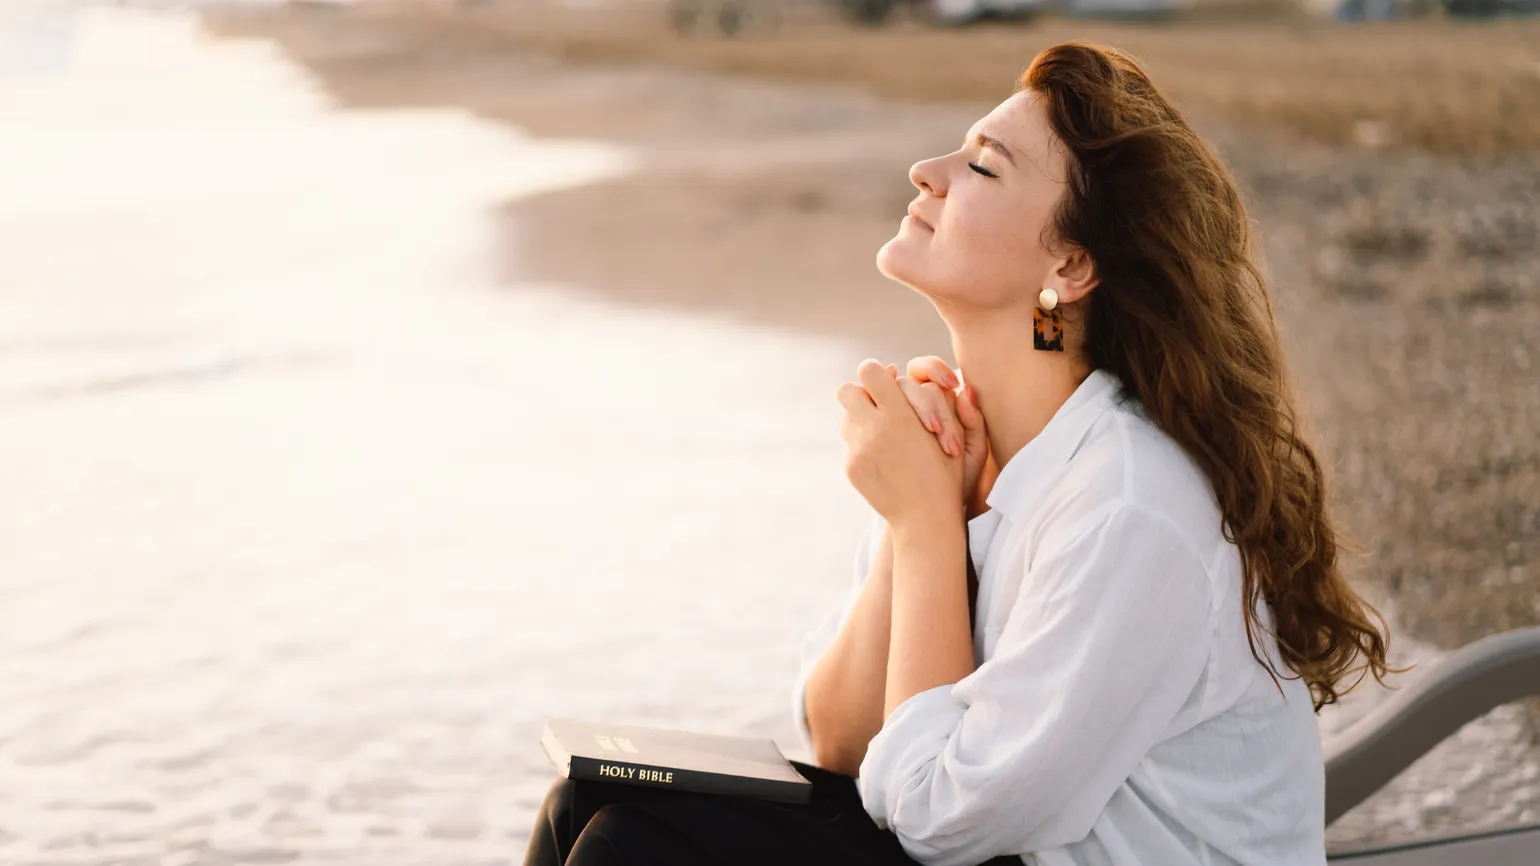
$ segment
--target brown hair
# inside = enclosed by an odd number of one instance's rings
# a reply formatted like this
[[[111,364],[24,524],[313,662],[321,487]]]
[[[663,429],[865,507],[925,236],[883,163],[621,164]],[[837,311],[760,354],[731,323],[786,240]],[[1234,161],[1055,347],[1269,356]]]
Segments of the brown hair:
[[[1082,248],[1094,263],[1099,282],[1083,309],[1086,359],[1093,368],[1111,371],[1140,400],[1148,416],[1200,465],[1218,498],[1226,535],[1242,556],[1247,637],[1254,657],[1277,678],[1278,670],[1258,652],[1258,599],[1270,605],[1282,660],[1310,685],[1316,709],[1338,700],[1340,683],[1350,672],[1367,668],[1381,682],[1387,671],[1385,621],[1348,584],[1337,567],[1338,538],[1328,514],[1325,477],[1289,387],[1270,294],[1256,261],[1246,210],[1228,171],[1131,57],[1113,49],[1068,42],[1037,55],[1018,85],[1038,95],[1065,154],[1068,182],[1051,228],[1055,238]]]

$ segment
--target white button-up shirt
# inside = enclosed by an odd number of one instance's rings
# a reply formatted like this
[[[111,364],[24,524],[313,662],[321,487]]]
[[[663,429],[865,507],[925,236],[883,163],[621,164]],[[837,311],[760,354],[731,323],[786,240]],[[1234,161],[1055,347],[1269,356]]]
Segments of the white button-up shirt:
[[[864,806],[878,825],[893,831],[910,857],[930,866],[963,866],[1014,853],[1031,866],[1192,866],[1222,864],[1310,866],[1324,863],[1324,773],[1320,737],[1308,687],[1279,660],[1275,642],[1263,635],[1257,642],[1281,674],[1278,685],[1252,654],[1245,632],[1239,550],[1224,538],[1217,500],[1198,466],[1123,393],[1114,375],[1096,371],[1081,385],[1041,432],[1004,466],[988,498],[989,510],[969,522],[971,552],[979,577],[974,652],[977,670],[956,683],[921,692],[897,707],[869,745],[857,779]],[[856,559],[856,586],[804,644],[793,712],[805,746],[811,747],[803,699],[808,675],[848,616],[867,574],[881,524],[878,520]],[[1273,621],[1264,603],[1259,610],[1268,629]]]

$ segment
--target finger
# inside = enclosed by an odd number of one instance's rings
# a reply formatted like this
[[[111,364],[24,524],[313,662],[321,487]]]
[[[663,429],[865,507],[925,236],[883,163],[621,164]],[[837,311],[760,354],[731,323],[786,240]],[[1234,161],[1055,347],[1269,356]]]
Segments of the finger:
[[[868,359],[858,367],[858,376],[871,401],[880,409],[891,409],[904,399],[896,380],[880,362]]]
[[[954,409],[955,395],[934,383],[921,383],[907,377],[899,377],[898,383],[902,392],[926,430],[936,435],[942,450],[954,456],[961,456],[964,442],[963,429],[956,418]]]
[[[914,408],[926,429],[933,433],[939,434],[943,433],[943,422],[955,416],[957,396],[950,391],[933,383],[914,380],[907,377],[901,377],[898,381],[906,397]]]
[[[984,433],[985,425],[984,417],[978,405],[976,389],[969,385],[962,389],[957,401],[957,416],[964,429],[970,433]]]
[[[984,416],[978,406],[977,391],[970,385],[964,387],[957,404],[959,421],[964,426],[964,449],[969,456],[979,461],[980,465],[987,459],[989,448]]]
[[[945,452],[955,458],[963,455],[963,429],[957,417],[951,401],[951,392],[934,382],[927,382],[920,385],[923,399],[928,411],[939,419],[940,430],[935,431],[939,442]]]
[[[875,405],[864,387],[852,382],[845,382],[837,389],[836,396],[840,403],[848,413],[859,416],[874,409]]]
[[[887,369],[896,379],[899,375],[896,364],[888,364]]]
[[[897,379],[901,391],[904,395],[925,429],[932,433],[939,433],[942,428],[939,414],[934,406],[929,404],[928,398],[922,388],[922,383],[903,375]]]
[[[955,373],[945,361],[937,356],[922,356],[910,360],[907,365],[907,374],[912,378],[922,381],[934,381],[949,389],[955,389],[961,384]]]

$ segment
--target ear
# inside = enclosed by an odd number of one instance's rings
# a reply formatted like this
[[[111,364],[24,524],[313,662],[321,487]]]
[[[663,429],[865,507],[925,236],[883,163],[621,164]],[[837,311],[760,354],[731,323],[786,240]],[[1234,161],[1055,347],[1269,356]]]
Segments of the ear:
[[[1075,247],[1066,258],[1060,260],[1054,272],[1057,292],[1061,304],[1073,303],[1084,298],[1098,285],[1099,281],[1094,262],[1085,250]]]

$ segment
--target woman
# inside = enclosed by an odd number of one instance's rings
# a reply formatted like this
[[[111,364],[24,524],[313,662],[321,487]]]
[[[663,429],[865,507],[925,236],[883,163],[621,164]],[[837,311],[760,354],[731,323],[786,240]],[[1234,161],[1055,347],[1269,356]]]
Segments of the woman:
[[[807,808],[600,786],[557,784],[547,801],[526,863],[888,863],[1160,866],[1324,863],[1323,764],[1314,711],[1336,699],[1354,670],[1386,674],[1383,623],[1339,575],[1323,476],[1289,392],[1267,289],[1255,262],[1246,215],[1229,174],[1131,58],[1107,49],[1067,43],[1037,56],[1014,94],[975,125],[958,151],[914,165],[910,178],[919,191],[899,232],[877,254],[879,270],[930,299],[949,328],[965,385],[937,358],[913,360],[905,373],[868,361],[840,390],[849,479],[880,516],[857,566],[857,581],[844,605],[808,638],[794,706],[799,728],[819,767],[800,766],[817,784],[819,803]]]

